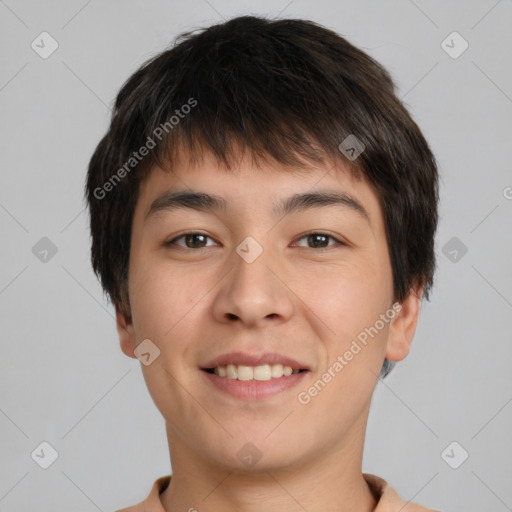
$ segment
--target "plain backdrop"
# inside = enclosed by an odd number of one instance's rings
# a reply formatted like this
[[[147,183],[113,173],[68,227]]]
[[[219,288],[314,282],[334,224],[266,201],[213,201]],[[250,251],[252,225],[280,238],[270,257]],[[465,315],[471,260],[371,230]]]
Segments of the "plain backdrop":
[[[385,65],[396,81],[400,95],[436,153],[441,173],[440,223],[436,243],[438,268],[430,302],[424,302],[411,354],[376,388],[369,420],[363,470],[388,479],[402,497],[439,510],[472,512],[512,510],[511,428],[512,424],[512,338],[510,328],[512,313],[512,65],[512,3],[506,0],[437,2],[425,0],[360,1],[292,0],[251,2],[230,0],[148,1],[44,1],[0,0],[0,146],[1,150],[0,223],[0,310],[1,332],[0,373],[0,511],[112,511],[145,499],[155,479],[171,472],[163,420],[148,394],[138,360],[126,357],[119,348],[112,306],[107,303],[89,263],[88,216],[82,196],[86,168],[93,150],[108,126],[110,110],[119,87],[144,61],[167,47],[180,32],[206,26],[244,13],[310,19],[336,31]],[[52,451],[47,442],[59,456],[46,470],[41,467],[36,453]],[[40,56],[57,44],[58,48],[47,58]]]

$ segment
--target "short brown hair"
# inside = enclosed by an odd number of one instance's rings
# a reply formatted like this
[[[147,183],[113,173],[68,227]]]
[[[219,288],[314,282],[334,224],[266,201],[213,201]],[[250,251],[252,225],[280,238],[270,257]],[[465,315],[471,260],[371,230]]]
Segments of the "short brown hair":
[[[197,157],[206,149],[229,170],[233,166],[235,145],[249,152],[255,160],[270,158],[287,166],[301,166],[303,162],[322,163],[343,160],[356,173],[362,173],[376,190],[383,211],[393,276],[394,301],[402,301],[412,286],[424,285],[424,297],[428,299],[435,269],[434,239],[438,218],[438,177],[436,161],[421,131],[395,93],[395,86],[389,74],[378,62],[337,34],[311,21],[242,16],[217,25],[180,35],[173,46],[147,61],[125,82],[117,96],[109,129],[96,148],[89,165],[85,193],[90,212],[92,266],[113,304],[129,317],[128,272],[132,220],[140,182],[155,164],[171,166],[181,146]],[[340,150],[340,145],[350,134],[364,145],[364,150],[354,161]],[[150,148],[156,134],[160,134],[158,143],[141,159],[137,152],[143,147]],[[385,376],[393,365],[386,359],[382,372]]]

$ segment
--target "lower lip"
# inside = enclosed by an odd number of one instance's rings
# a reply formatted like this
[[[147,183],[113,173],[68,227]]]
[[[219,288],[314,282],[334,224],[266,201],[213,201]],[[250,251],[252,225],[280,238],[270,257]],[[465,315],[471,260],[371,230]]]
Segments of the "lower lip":
[[[272,378],[266,381],[259,381],[255,380],[245,381],[223,377],[200,370],[208,379],[212,383],[219,389],[237,398],[248,400],[258,400],[273,396],[290,389],[297,385],[309,371],[305,371],[278,378]]]

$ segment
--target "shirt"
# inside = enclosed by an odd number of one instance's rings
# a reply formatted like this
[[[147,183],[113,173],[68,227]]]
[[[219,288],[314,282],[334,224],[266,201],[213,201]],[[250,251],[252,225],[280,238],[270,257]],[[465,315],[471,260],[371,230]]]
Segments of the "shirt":
[[[403,501],[392,487],[388,485],[386,481],[379,477],[369,474],[363,474],[364,477],[370,489],[378,502],[374,512],[438,512],[434,510],[425,508],[417,504],[409,502]],[[169,486],[172,474],[158,478],[155,482],[147,498],[143,501],[136,505],[116,511],[117,512],[165,512],[160,499],[160,494]]]

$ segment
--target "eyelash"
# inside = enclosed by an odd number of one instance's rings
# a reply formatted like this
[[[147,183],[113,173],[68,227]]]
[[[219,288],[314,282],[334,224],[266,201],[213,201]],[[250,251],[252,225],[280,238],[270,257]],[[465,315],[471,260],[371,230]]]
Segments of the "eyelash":
[[[340,246],[344,246],[348,245],[330,234],[316,231],[312,231],[305,234],[301,236],[298,240],[301,240],[309,236],[314,235],[318,235],[323,236],[329,238],[333,240]],[[188,235],[201,235],[207,238],[213,239],[211,237],[200,232],[195,232],[186,232],[165,243],[164,246],[169,246],[176,245],[175,242],[180,239]],[[311,247],[305,247],[318,251],[326,250],[336,245],[337,244],[333,244],[326,247],[315,248]],[[209,247],[201,247],[195,249],[181,246],[177,246],[181,248],[179,249],[197,251],[208,248]]]

